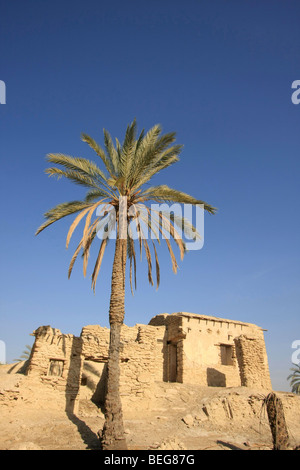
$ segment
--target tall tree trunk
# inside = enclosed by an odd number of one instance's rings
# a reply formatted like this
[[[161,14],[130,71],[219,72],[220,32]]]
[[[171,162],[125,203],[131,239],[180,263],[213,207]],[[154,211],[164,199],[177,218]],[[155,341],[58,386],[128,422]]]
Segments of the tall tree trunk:
[[[266,402],[268,418],[273,440],[273,450],[287,450],[289,447],[289,437],[285,419],[284,411],[281,399],[277,397],[275,393],[270,393],[266,398]]]
[[[127,449],[126,439],[125,441],[122,408],[119,386],[120,380],[120,340],[121,328],[124,320],[125,308],[125,273],[127,253],[127,240],[117,238],[116,242],[112,276],[110,307],[109,315],[110,329],[110,340],[107,377],[107,389],[105,403],[105,423],[102,432],[101,441],[103,450]]]

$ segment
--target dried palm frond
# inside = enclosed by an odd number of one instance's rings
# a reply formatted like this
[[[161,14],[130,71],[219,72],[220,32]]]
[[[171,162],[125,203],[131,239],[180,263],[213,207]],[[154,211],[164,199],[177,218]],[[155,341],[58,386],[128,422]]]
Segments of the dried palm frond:
[[[95,290],[97,279],[101,265],[103,258],[105,249],[108,242],[108,238],[106,238],[102,240],[99,251],[92,276],[92,286],[94,293],[95,291]]]

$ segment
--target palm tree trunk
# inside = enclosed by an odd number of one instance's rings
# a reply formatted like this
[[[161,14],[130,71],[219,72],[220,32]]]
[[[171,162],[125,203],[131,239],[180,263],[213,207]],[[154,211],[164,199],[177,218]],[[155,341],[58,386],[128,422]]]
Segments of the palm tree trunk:
[[[125,273],[127,253],[127,240],[117,238],[116,242],[112,276],[110,307],[109,315],[110,329],[110,341],[108,362],[107,383],[107,389],[105,403],[105,423],[102,432],[101,441],[103,450],[108,450],[127,449],[124,433],[122,406],[119,387],[120,377],[120,336],[124,318],[125,310]]]
[[[289,446],[289,436],[286,423],[285,418],[283,407],[281,399],[277,397],[275,393],[270,393],[266,398],[267,411],[269,423],[272,435],[273,441],[273,450],[288,450]]]

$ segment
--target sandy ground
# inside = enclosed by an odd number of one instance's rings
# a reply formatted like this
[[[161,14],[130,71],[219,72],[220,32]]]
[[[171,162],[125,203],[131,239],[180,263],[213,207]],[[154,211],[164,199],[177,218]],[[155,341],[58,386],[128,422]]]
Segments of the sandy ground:
[[[244,387],[236,388],[197,387],[180,384],[157,383],[150,396],[142,399],[128,398],[124,408],[124,418],[128,450],[166,449],[181,450],[271,450],[272,440],[263,401],[268,391],[250,390]],[[33,379],[17,372],[18,368],[12,370],[11,366],[0,366],[0,407],[1,417],[0,440],[0,450],[95,450],[100,449],[97,433],[103,426],[104,418],[101,409],[87,399],[81,399],[77,413],[66,413],[62,402],[63,397],[54,390],[41,384],[37,379]],[[300,397],[290,393],[282,392],[278,394],[282,399],[292,448],[300,444]]]

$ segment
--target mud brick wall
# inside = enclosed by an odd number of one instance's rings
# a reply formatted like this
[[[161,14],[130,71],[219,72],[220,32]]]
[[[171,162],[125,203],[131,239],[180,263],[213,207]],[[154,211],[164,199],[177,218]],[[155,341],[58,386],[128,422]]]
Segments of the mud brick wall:
[[[267,357],[264,340],[262,337],[254,338],[250,336],[241,335],[235,339],[235,345],[241,380],[241,385],[247,387],[267,389],[272,389],[270,377]]]
[[[91,358],[95,361],[106,362],[108,357],[108,353],[110,333],[110,329],[96,325],[90,325],[83,328],[81,333],[82,345],[82,353],[85,359]]]
[[[183,347],[183,383],[197,383],[204,386],[232,387],[236,386],[240,386],[240,380],[233,339],[237,332],[246,326],[220,319],[212,318],[201,316],[194,316],[182,313],[183,320],[182,329],[186,334]],[[224,360],[222,353],[222,348],[228,349],[228,362]]]
[[[121,365],[121,375],[120,379],[121,391],[122,396],[128,396],[133,395],[140,396],[144,396],[146,390],[150,388],[155,381],[163,381],[163,361],[164,339],[164,328],[142,325],[137,325],[137,334],[134,341],[128,341],[124,346],[123,352],[124,356],[123,362]]]
[[[32,350],[27,374],[41,376],[51,375],[65,379],[68,379],[69,375],[73,377],[73,369],[80,368],[82,351],[82,343],[81,339],[70,334],[65,335],[60,332],[60,330],[48,326],[38,328],[33,334],[36,338]]]
[[[236,387],[241,385],[242,376],[245,372],[240,372],[240,365],[244,362],[238,361],[236,349],[235,338],[245,334],[257,339],[260,346],[248,351],[244,350],[244,361],[252,363],[258,353],[257,362],[263,361],[264,366],[258,369],[256,379],[250,380],[248,371],[247,383],[258,383],[258,377],[261,373],[261,384],[269,384],[269,372],[264,342],[263,332],[260,328],[253,324],[202,315],[191,314],[184,312],[169,315],[165,314],[158,315],[151,319],[149,325],[164,325],[166,329],[166,335],[167,345],[165,363],[165,375],[164,380],[203,385],[204,386]]]
[[[175,381],[183,384],[184,364],[184,345],[183,341],[186,336],[186,332],[182,329],[183,320],[181,316],[162,314],[151,319],[148,325],[157,326],[164,326],[165,330],[164,338],[163,359],[163,381]]]
[[[65,393],[66,403],[66,410],[72,410],[80,387],[82,366],[83,362],[82,351],[82,339],[69,334],[63,334],[57,329],[52,328],[48,325],[37,329],[33,334],[36,338],[32,350],[26,375],[39,376],[42,383]]]
[[[156,380],[163,381],[163,375],[164,328],[145,325],[137,325],[130,327],[123,325],[121,330],[120,367],[120,390],[122,396],[133,395],[143,395],[145,390]],[[91,362],[107,362],[109,345],[109,330],[96,325],[92,325],[83,328],[81,336],[82,340],[82,353],[85,359]]]

